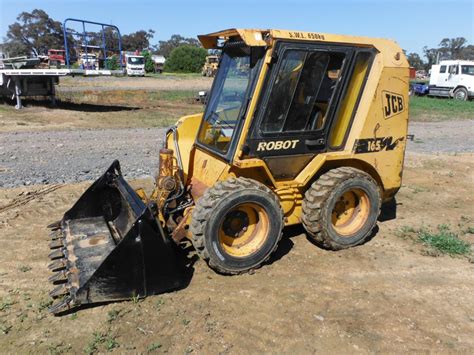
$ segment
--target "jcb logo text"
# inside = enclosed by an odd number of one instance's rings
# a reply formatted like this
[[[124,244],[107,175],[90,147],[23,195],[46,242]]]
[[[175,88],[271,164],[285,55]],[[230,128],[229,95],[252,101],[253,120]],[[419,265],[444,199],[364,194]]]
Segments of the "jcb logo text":
[[[299,141],[300,140],[287,140],[285,141],[275,141],[263,142],[259,142],[257,147],[257,151],[268,151],[279,150],[294,149]]]
[[[386,119],[396,115],[404,111],[405,110],[405,106],[403,98],[403,96],[385,91],[382,92],[383,96],[383,104],[384,116]]]

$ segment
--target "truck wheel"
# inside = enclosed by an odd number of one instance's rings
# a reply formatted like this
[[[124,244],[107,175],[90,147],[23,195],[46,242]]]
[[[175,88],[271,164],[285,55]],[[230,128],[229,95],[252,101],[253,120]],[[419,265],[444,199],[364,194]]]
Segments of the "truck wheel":
[[[454,99],[462,101],[467,101],[468,97],[468,92],[466,88],[460,87],[461,88],[457,88],[454,92]]]
[[[277,196],[263,184],[248,178],[233,178],[220,182],[208,189],[198,201],[193,212],[190,229],[192,236],[192,242],[200,257],[206,261],[210,267],[222,274],[240,274],[259,267],[267,260],[276,248],[281,237],[284,224],[283,219],[283,213]]]
[[[333,169],[322,175],[306,192],[302,207],[303,211],[303,224],[311,239],[317,244],[327,249],[336,250],[344,249],[364,243],[370,237],[375,226],[381,209],[381,199],[378,185],[369,175],[357,169],[349,167]]]

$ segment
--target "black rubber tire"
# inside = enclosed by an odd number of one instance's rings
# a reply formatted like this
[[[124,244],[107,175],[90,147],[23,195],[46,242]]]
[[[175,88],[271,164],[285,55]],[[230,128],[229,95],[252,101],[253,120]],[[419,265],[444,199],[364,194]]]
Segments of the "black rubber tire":
[[[331,170],[320,176],[306,192],[302,206],[302,221],[310,239],[323,248],[333,250],[340,250],[362,244],[368,240],[371,236],[381,210],[381,199],[379,187],[375,180],[369,175],[357,169],[349,167],[343,167]],[[369,199],[370,204],[369,215],[366,222],[362,225],[358,231],[350,236],[341,236],[333,227],[331,218],[333,209],[336,202],[341,195],[352,188],[357,188],[363,190]]]
[[[462,87],[458,88],[454,91],[454,93],[453,98],[456,100],[463,101],[467,101],[468,99],[468,92],[466,88]],[[458,97],[462,95],[459,94],[463,94],[463,96],[462,97]]]
[[[193,245],[199,256],[207,262],[209,266],[219,273],[232,275],[244,273],[259,267],[265,262],[276,249],[281,236],[284,225],[284,216],[277,195],[264,185],[254,180],[246,178],[232,178],[219,182],[209,188],[197,202],[192,214],[192,221],[190,227]],[[238,205],[246,202],[255,203],[262,207],[268,216],[269,226],[267,236],[260,249],[247,257],[235,257],[225,252],[218,241],[218,232],[225,214]]]

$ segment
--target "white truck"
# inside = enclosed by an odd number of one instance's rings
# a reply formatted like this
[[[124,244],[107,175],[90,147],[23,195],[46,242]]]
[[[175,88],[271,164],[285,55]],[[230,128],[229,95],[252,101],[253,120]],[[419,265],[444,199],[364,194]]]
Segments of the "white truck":
[[[80,56],[79,60],[79,64],[81,69],[90,70],[98,70],[99,68],[98,62],[97,55],[92,53],[82,53]]]
[[[137,55],[125,54],[126,66],[126,72],[128,76],[144,76],[145,74],[145,60],[144,56]]]
[[[471,98],[474,98],[474,61],[452,60],[445,60],[437,64],[432,66],[428,94],[430,96],[436,96],[447,97],[465,101]]]

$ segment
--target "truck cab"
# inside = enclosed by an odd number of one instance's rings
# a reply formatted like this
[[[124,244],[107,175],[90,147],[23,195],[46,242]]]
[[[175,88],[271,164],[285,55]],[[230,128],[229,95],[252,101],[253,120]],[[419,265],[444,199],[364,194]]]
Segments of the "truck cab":
[[[65,50],[57,49],[49,49],[48,52],[48,65],[50,68],[53,67],[60,68],[60,67],[65,65]]]
[[[98,64],[98,59],[96,55],[97,54],[87,53],[82,53],[80,56],[79,64],[80,64],[81,69],[97,70],[99,69]]]
[[[429,87],[429,95],[432,96],[448,97],[464,101],[474,97],[474,61],[447,60],[445,61],[441,61],[440,64],[432,66]]]
[[[126,67],[127,75],[130,76],[144,76],[145,74],[145,60],[144,56],[136,55],[126,55]]]

